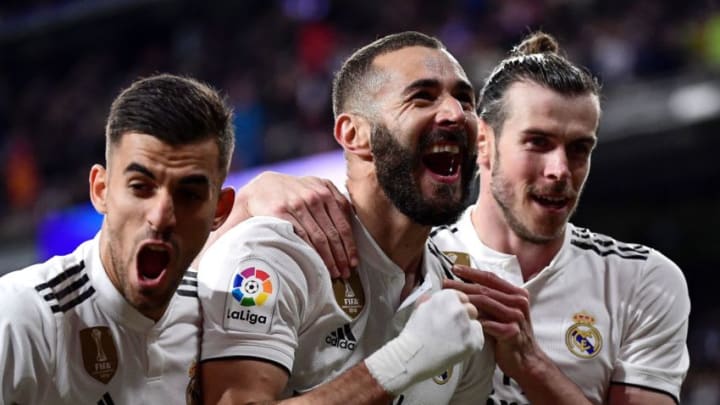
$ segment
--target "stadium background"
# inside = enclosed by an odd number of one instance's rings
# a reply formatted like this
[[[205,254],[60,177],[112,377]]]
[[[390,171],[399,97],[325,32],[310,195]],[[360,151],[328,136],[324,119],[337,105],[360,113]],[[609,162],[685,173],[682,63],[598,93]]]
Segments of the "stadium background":
[[[691,370],[684,387],[683,404],[720,404],[720,301],[717,296],[720,267],[718,250],[720,217],[720,8],[715,0],[658,1],[654,0],[442,0],[365,0],[361,1],[297,0],[207,2],[155,0],[3,0],[0,9],[0,274],[44,258],[46,222],[87,202],[87,176],[90,164],[103,161],[103,123],[112,98],[134,79],[161,71],[193,75],[224,90],[236,111],[237,146],[233,170],[252,174],[260,166],[337,150],[331,135],[330,85],[332,74],[351,50],[381,35],[411,28],[438,36],[445,42],[478,87],[489,70],[528,30],[543,29],[555,35],[572,59],[590,68],[603,82],[603,118],[589,182],[574,223],[625,241],[649,244],[679,263],[688,281],[692,303],[690,336]],[[83,220],[70,216],[61,232],[53,231],[54,239],[65,239]]]

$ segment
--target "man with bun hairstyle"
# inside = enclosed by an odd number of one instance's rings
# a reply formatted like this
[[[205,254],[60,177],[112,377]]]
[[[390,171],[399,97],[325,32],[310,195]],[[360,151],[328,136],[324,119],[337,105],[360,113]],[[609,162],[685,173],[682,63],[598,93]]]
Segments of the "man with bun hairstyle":
[[[463,292],[442,289],[442,279],[452,277],[451,264],[427,239],[433,225],[452,223],[462,211],[474,173],[477,126],[474,90],[460,65],[438,40],[414,31],[385,36],[353,53],[337,74],[333,85],[334,137],[344,150],[347,166],[347,192],[353,208],[349,222],[362,258],[353,277],[332,283],[320,255],[293,231],[293,223],[270,217],[255,217],[228,230],[208,247],[199,263],[198,278],[203,314],[201,377],[205,402],[227,404],[266,403],[359,404],[475,404],[484,402],[489,394],[494,366],[492,351],[483,350],[484,337],[476,309]]]
[[[485,333],[494,338],[497,367],[489,404],[671,404],[679,401],[680,388],[689,365],[686,343],[690,305],[686,282],[678,266],[654,249],[642,245],[625,243],[569,223],[588,175],[600,116],[599,87],[594,77],[559,54],[557,42],[550,36],[539,32],[530,35],[495,68],[482,89],[479,100],[478,159],[480,178],[479,196],[454,225],[435,228],[430,237],[455,263],[455,274],[475,285],[446,280],[445,286],[466,292],[478,309]],[[243,216],[267,213],[287,218],[296,224],[296,231],[314,244],[325,247],[324,260],[347,278],[348,266],[356,258],[355,249],[343,215],[345,203],[337,198],[329,181],[268,173],[260,176],[237,194],[233,224]],[[517,300],[518,288],[526,296],[526,300]]]

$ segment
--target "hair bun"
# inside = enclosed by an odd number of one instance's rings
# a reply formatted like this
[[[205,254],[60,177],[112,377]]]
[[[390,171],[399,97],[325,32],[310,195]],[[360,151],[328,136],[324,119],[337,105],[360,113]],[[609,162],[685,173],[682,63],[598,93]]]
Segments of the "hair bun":
[[[559,48],[558,42],[550,35],[539,31],[530,34],[518,45],[512,49],[511,56],[520,56],[533,54],[548,53],[558,54]]]

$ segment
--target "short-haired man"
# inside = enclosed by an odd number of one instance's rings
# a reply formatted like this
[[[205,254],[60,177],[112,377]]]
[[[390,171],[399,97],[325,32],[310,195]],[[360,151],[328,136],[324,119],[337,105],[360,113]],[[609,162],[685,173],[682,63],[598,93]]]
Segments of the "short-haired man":
[[[96,210],[105,216],[98,236],[80,245],[74,252],[0,277],[0,356],[4,364],[0,380],[0,404],[89,404],[190,403],[198,397],[192,386],[199,341],[200,320],[195,271],[186,271],[212,231],[221,225],[233,207],[234,191],[223,187],[234,145],[231,112],[215,90],[192,79],[169,75],[158,75],[137,81],[115,98],[106,125],[106,166],[94,165],[90,172],[90,197]]]
[[[354,277],[332,284],[320,255],[294,232],[292,223],[269,217],[255,217],[223,233],[204,253],[199,266],[199,292],[204,314],[201,373],[206,403],[255,403],[285,399],[290,403],[347,404],[387,403],[395,397],[398,404],[475,404],[486,401],[494,366],[491,352],[481,349],[484,339],[475,308],[458,291],[440,291],[444,277],[451,277],[449,262],[427,239],[431,226],[451,222],[461,213],[474,172],[477,125],[474,91],[460,65],[436,39],[413,31],[386,36],[358,50],[344,64],[333,83],[334,137],[344,150],[347,163],[347,190],[352,204],[351,227],[358,244],[361,259]]]

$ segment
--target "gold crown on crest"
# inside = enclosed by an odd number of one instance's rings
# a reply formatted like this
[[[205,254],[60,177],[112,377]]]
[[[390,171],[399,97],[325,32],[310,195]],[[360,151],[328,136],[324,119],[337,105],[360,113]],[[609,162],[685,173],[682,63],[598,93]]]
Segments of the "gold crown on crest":
[[[595,323],[595,318],[591,315],[586,312],[582,311],[573,315],[573,320],[575,323],[586,324],[591,325]]]

